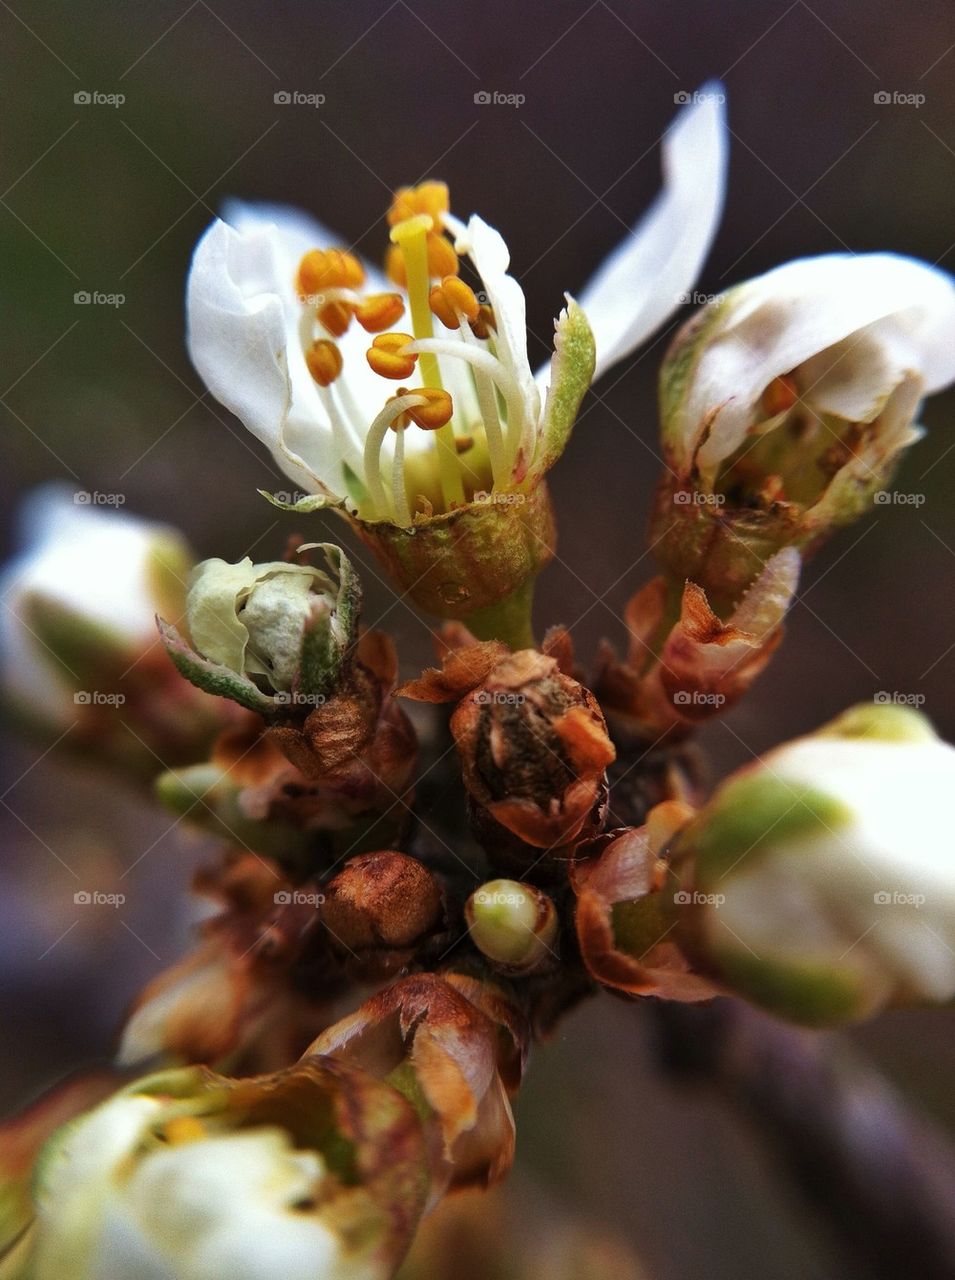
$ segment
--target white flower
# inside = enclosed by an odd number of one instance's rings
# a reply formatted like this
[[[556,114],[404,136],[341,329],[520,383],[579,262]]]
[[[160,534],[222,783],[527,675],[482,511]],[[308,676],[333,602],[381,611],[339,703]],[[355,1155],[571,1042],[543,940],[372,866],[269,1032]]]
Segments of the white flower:
[[[599,371],[625,356],[676,309],[695,280],[721,211],[726,147],[721,95],[711,92],[682,113],[664,141],[665,190],[653,209],[598,272],[581,297],[587,320],[571,300],[558,322],[554,361],[535,378],[528,360],[524,294],[509,270],[509,251],[500,234],[475,215],[464,224],[448,211],[446,189],[436,182],[398,192],[391,211],[390,280],[348,253],[328,248],[336,242],[325,229],[300,215],[271,207],[232,206],[227,221],[216,221],[197,246],[188,285],[189,346],[194,364],[213,394],[268,446],[281,469],[318,503],[338,503],[363,520],[410,526],[414,520],[459,508],[483,491],[503,491],[533,484],[560,453],[593,370],[593,327]],[[473,290],[455,278],[463,257],[475,282]],[[383,375],[409,385],[389,400]]]
[[[424,1198],[421,1138],[408,1149],[395,1149],[395,1167],[412,1155],[422,1170],[409,1183],[341,1179],[332,1169],[335,1160],[349,1159],[350,1144],[366,1142],[364,1124],[376,1113],[387,1124],[380,1141],[397,1140],[415,1123],[403,1101],[388,1088],[315,1065],[269,1077],[232,1081],[197,1068],[168,1072],[135,1083],[59,1130],[41,1153],[34,1179],[34,1218],[27,1238],[31,1280],[221,1280],[317,1280],[385,1280],[406,1241],[402,1240]],[[409,1224],[398,1229],[388,1221],[389,1202],[375,1195],[405,1193]],[[349,1104],[354,1127],[341,1133],[333,1126]]]
[[[181,613],[191,555],[179,535],[170,528],[97,507],[54,484],[36,491],[27,501],[22,516],[24,551],[6,566],[0,579],[0,652],[2,656],[2,684],[7,696],[35,717],[51,724],[68,724],[76,717],[72,698],[76,665],[58,642],[66,620],[74,641],[82,634],[124,655],[128,664],[135,652],[155,643],[155,615],[160,608]]]
[[[955,996],[955,828],[951,816],[951,797],[955,784],[955,749],[939,740],[924,717],[907,707],[889,704],[856,706],[819,732],[783,745],[723,784],[680,842],[696,859],[695,887],[707,905],[698,924],[702,950],[718,967],[733,988],[782,1013],[809,1021],[838,1021],[867,1014],[889,1002],[946,1001]]]
[[[885,464],[916,436],[912,426],[921,398],[955,380],[955,287],[949,274],[915,260],[887,253],[833,254],[791,262],[720,295],[690,322],[670,352],[662,377],[664,438],[671,464],[684,476],[696,468],[703,487],[746,485],[748,473],[764,477],[776,467],[781,481],[771,498],[810,504],[847,459],[860,484],[884,474]],[[815,460],[818,471],[806,465],[807,455]]]

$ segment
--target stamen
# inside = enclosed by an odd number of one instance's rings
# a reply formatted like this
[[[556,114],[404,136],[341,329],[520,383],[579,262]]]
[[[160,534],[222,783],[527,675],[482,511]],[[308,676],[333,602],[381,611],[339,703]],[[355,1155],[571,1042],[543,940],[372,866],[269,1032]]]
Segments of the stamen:
[[[376,333],[392,328],[404,313],[404,302],[400,295],[392,293],[368,295],[360,302],[355,311],[355,316],[359,323],[367,332]]]
[[[485,431],[494,487],[500,488],[504,486],[508,478],[504,441],[499,416],[497,399],[493,383],[489,374],[479,367],[472,365],[474,383]],[[472,328],[465,324],[460,327],[461,338],[465,344],[476,350],[484,350],[476,344],[478,339],[472,332]]]
[[[429,271],[427,237],[434,223],[429,215],[417,215],[392,226],[391,240],[402,252],[408,283],[408,294],[415,337],[428,339],[433,336],[432,314],[429,305]],[[439,475],[443,499],[448,510],[465,502],[463,481],[455,447],[453,426],[449,422],[439,430],[436,436]],[[420,361],[423,382],[430,387],[442,388],[439,363],[435,357],[430,355]],[[440,272],[442,276],[451,272]]]
[[[471,328],[475,336],[483,340],[489,339],[496,330],[496,319],[492,306],[485,304],[480,304],[478,316],[471,323]]]
[[[452,419],[453,413],[453,399],[444,389],[423,387],[415,389],[412,394],[421,398],[425,402],[407,410],[407,417],[421,429],[429,431],[437,431]]]
[[[442,229],[444,217],[448,212],[450,206],[448,185],[442,182],[430,180],[413,187],[403,187],[396,191],[388,215],[388,226],[394,226],[418,214],[428,214],[437,228]]]
[[[335,337],[341,337],[347,332],[352,318],[353,308],[348,304],[341,302],[332,302],[321,307],[318,312],[318,319],[325,329]]]
[[[315,250],[308,251],[303,257],[298,268],[297,284],[299,295],[306,298],[321,293],[325,290],[336,287],[357,288],[364,283],[365,275],[363,267],[355,255],[341,249]]]
[[[774,417],[791,409],[799,398],[798,390],[794,379],[789,375],[780,375],[773,379],[763,392],[761,403],[762,409],[767,417]]]
[[[369,427],[364,446],[363,469],[373,510],[372,518],[387,517],[389,506],[387,494],[381,476],[381,451],[385,436],[392,424],[399,421],[408,409],[425,403],[424,398],[416,393],[395,396],[389,399]],[[399,481],[393,477],[392,489]],[[400,481],[403,486],[403,473]]]
[[[406,350],[413,341],[412,335],[392,332],[378,335],[366,352],[367,361],[373,371],[384,377],[391,379],[405,379],[413,373],[417,360],[417,355]]]
[[[416,339],[410,349],[421,353],[423,370],[425,353],[433,353],[466,360],[476,369],[488,374],[503,394],[507,410],[506,445],[499,483],[504,483],[517,455],[523,430],[524,402],[519,386],[509,373],[503,363],[486,350],[477,346],[470,346],[454,339]],[[489,453],[492,446],[489,438]]]
[[[440,285],[433,286],[429,295],[429,303],[431,310],[448,329],[458,329],[462,315],[470,322],[476,321],[480,312],[480,305],[474,293],[468,285],[456,276],[450,275],[444,277]]]
[[[396,425],[397,436],[395,447],[392,472],[392,496],[396,523],[401,526],[408,526],[412,524],[412,517],[406,493],[404,478],[404,467],[405,425]]]
[[[306,364],[313,379],[322,387],[327,387],[338,378],[342,371],[343,363],[341,352],[335,343],[326,339],[321,339],[312,343],[305,354]]]
[[[452,245],[443,235],[433,232],[429,232],[426,237],[427,261],[429,276],[436,277],[456,276],[460,269],[459,259]]]

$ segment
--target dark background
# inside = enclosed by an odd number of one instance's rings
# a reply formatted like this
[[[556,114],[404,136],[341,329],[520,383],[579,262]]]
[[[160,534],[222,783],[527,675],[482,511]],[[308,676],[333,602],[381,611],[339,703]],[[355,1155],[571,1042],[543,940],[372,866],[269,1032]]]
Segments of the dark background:
[[[389,190],[429,175],[447,179],[458,214],[477,210],[505,233],[529,304],[532,358],[544,359],[563,290],[576,291],[659,189],[658,139],[675,112],[674,96],[718,75],[726,82],[732,133],[729,193],[723,226],[697,289],[707,295],[792,257],[837,249],[902,251],[951,267],[955,250],[955,12],[948,1],[649,3],[643,1],[292,3],[25,4],[0,2],[3,110],[0,218],[2,524],[12,537],[18,494],[52,476],[84,489],[124,494],[127,509],[180,524],[200,555],[276,557],[296,523],[259,499],[256,487],[282,487],[257,444],[205,394],[183,350],[182,293],[191,247],[226,195],[291,202],[309,209],[372,257],[381,255]],[[643,1012],[605,999],[578,1013],[536,1061],[519,1105],[521,1188],[535,1181],[552,1189],[558,1205],[631,1239],[654,1277],[838,1276],[839,1272],[759,1150],[726,1114],[666,1092],[650,1069]],[[188,912],[179,891],[203,845],[135,798],[35,749],[10,743],[3,817],[2,919],[4,1060],[1,1100],[12,1107],[68,1067],[107,1053],[121,1011],[140,983],[185,947]],[[955,737],[953,604],[955,442],[951,394],[926,406],[927,439],[908,455],[895,488],[925,495],[924,506],[885,506],[838,538],[808,569],[783,649],[747,703],[706,734],[715,774],[881,690],[920,695],[942,733]],[[568,622],[585,659],[602,635],[621,640],[620,609],[653,569],[643,550],[643,529],[658,468],[654,393],[666,332],[598,386],[552,479],[562,542],[538,589],[538,623]],[[889,1015],[852,1035],[928,1111],[955,1127],[951,1015]],[[71,884],[57,858],[96,866],[103,884],[135,861],[129,910],[71,925]],[[369,623],[386,614],[410,673],[431,655],[427,626],[368,569]],[[125,294],[121,307],[74,305],[77,290]],[[278,90],[326,95],[322,107],[274,104]],[[480,89],[526,96],[521,107],[474,104]],[[126,95],[121,107],[74,103],[82,90]],[[922,106],[876,103],[881,92],[924,94]],[[344,537],[342,525],[316,516],[309,536]]]

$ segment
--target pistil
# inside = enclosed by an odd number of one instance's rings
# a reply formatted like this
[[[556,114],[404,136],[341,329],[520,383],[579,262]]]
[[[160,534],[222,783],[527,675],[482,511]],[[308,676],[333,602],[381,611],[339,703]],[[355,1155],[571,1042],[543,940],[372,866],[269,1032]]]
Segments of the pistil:
[[[391,240],[401,251],[405,268],[413,331],[416,339],[433,338],[432,314],[429,302],[430,277],[429,273],[427,236],[433,225],[433,219],[428,214],[420,214],[405,219],[392,227]],[[450,422],[435,432],[440,483],[445,506],[450,511],[453,506],[466,503],[460,465],[458,461],[453,426]],[[424,351],[420,360],[422,379],[427,386],[440,389],[443,385],[437,355]]]

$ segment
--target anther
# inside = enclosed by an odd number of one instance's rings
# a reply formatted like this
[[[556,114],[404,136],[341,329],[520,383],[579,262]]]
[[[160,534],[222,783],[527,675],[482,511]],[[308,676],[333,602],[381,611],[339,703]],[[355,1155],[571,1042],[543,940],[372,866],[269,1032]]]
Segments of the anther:
[[[307,297],[317,295],[330,288],[357,288],[364,283],[365,273],[360,261],[352,254],[340,249],[314,250],[306,253],[301,260],[298,271],[297,283],[300,296]]]
[[[368,332],[377,333],[390,328],[400,319],[404,312],[404,303],[399,294],[385,293],[366,296],[355,309],[355,316],[361,326]]]
[[[373,371],[384,377],[392,379],[403,379],[409,377],[414,370],[418,358],[416,354],[403,350],[415,340],[411,335],[394,332],[377,335],[366,354],[367,360]]]
[[[429,294],[429,303],[431,310],[448,329],[458,329],[461,314],[470,322],[476,321],[480,313],[480,305],[476,296],[469,286],[454,275],[445,276],[440,284],[432,287]]]
[[[342,371],[343,363],[341,352],[334,342],[325,339],[319,339],[305,353],[306,364],[312,377],[319,386],[326,387],[335,381]]]

